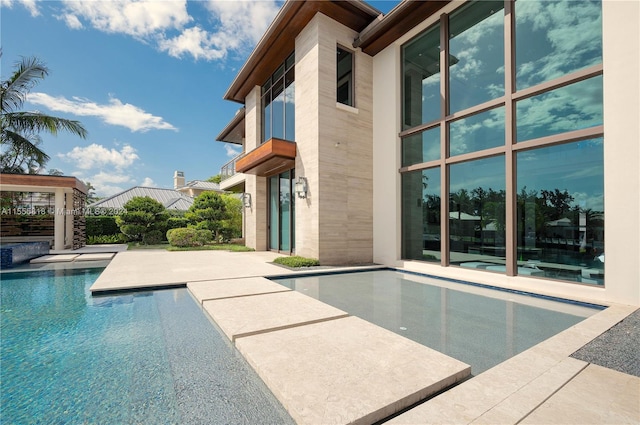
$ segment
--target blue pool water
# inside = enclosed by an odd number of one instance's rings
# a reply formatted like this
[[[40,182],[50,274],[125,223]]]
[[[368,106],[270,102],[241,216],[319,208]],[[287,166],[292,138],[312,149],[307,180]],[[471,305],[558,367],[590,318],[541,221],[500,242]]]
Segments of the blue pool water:
[[[523,295],[390,270],[315,276],[275,280],[280,284],[293,289],[471,365],[472,373],[476,375],[595,314],[599,309]]]
[[[186,289],[141,292],[115,296],[92,297],[88,289],[103,269],[82,269],[1,274],[1,403],[0,424],[213,424],[294,423],[289,416],[242,357],[208,320]]]

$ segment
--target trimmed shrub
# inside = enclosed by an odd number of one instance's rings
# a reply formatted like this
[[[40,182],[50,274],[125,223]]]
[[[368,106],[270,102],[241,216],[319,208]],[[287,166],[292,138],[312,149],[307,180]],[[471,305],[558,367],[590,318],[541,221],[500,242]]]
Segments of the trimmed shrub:
[[[313,259],[297,256],[291,256],[289,257],[279,257],[273,260],[274,263],[294,268],[307,267],[318,266],[320,265],[319,260]]]
[[[126,235],[129,241],[141,241],[145,243],[145,235],[150,232],[155,231],[159,231],[161,236],[166,230],[166,224],[169,217],[164,206],[159,202],[148,196],[146,197],[135,197],[128,201],[124,206],[125,212],[117,217],[117,223],[120,227],[120,231]]]
[[[142,238],[142,243],[146,245],[155,245],[160,243],[164,240],[163,236],[164,236],[162,231],[158,230],[152,230],[150,231],[145,233]]]
[[[116,216],[92,216],[88,215],[86,218],[86,233],[87,237],[96,236],[112,235],[116,235],[121,233],[119,228],[116,222]]]
[[[166,235],[169,242],[172,246],[181,247],[188,247],[201,246],[210,242],[213,238],[212,232],[210,230],[189,228],[177,228],[175,229],[170,229]]]

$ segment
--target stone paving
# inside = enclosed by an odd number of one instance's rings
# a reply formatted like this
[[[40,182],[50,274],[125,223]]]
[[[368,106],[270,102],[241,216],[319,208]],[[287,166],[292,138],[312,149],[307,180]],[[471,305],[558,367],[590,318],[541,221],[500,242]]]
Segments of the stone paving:
[[[637,306],[614,305],[497,366],[399,414],[391,415],[409,405],[392,403],[380,395],[390,393],[402,400],[402,387],[413,388],[415,374],[403,375],[403,369],[412,363],[380,363],[377,367],[382,375],[373,378],[363,387],[357,400],[342,392],[353,383],[340,377],[345,369],[357,369],[359,356],[368,353],[368,343],[378,345],[386,337],[380,328],[365,322],[366,332],[337,332],[364,321],[350,316],[243,336],[236,335],[235,344],[298,423],[346,423],[350,422],[371,423],[390,414],[389,423],[534,423],[565,424],[597,423],[601,424],[640,423],[640,378],[599,365],[602,355],[587,360],[571,357],[575,353],[614,332],[617,324],[622,323],[621,329],[638,329],[634,323]],[[92,291],[144,288],[188,283],[195,288],[191,293],[205,293],[220,280],[250,278],[248,284],[259,284],[267,292],[273,292],[254,278],[292,273],[270,262],[280,254],[268,252],[236,253],[213,251],[186,252],[146,251],[131,251],[118,254],[92,287]],[[335,364],[314,369],[319,363],[313,349],[331,361],[333,355],[348,346],[352,347]],[[615,358],[620,339],[631,339],[624,334],[604,342],[599,350]],[[398,351],[392,351],[391,359],[400,360],[406,355],[411,359],[411,349],[400,346]],[[275,309],[273,314],[284,314],[276,303],[266,303]],[[417,399],[428,398],[430,393],[417,391]],[[356,407],[353,403],[365,404],[368,408]],[[341,406],[333,410],[329,409],[330,404]],[[366,411],[376,412],[370,417]]]

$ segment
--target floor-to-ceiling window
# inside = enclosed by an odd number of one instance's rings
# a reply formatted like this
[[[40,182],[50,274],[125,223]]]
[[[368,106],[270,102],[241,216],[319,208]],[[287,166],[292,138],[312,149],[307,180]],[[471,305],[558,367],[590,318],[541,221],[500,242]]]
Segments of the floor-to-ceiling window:
[[[402,124],[401,141],[402,163],[402,257],[504,273],[573,281],[588,284],[604,284],[604,227],[602,9],[600,1],[544,0],[469,1],[402,46]]]
[[[293,252],[295,247],[294,243],[295,239],[295,235],[294,231],[295,227],[295,207],[293,187],[294,181],[294,169],[282,173],[268,178],[269,200],[269,249],[285,252]]]
[[[272,138],[293,141],[295,140],[295,57],[293,53],[275,71],[262,87],[262,141],[264,142]]]

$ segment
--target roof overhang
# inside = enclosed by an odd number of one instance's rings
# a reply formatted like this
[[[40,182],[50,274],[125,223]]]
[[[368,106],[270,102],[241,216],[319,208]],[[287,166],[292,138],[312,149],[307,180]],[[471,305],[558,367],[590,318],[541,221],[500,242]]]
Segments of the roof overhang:
[[[295,48],[295,38],[306,26],[317,13],[321,13],[358,32],[363,31],[381,12],[361,0],[347,0],[337,1],[325,0],[307,1],[287,0],[243,66],[225,94],[223,99],[244,103],[246,97],[253,87],[263,84],[267,79]]]
[[[292,168],[295,166],[296,148],[296,143],[288,141],[272,138],[236,161],[236,173],[252,174],[263,177],[274,175]]]
[[[85,183],[75,177],[69,176],[56,176],[28,174],[0,174],[0,189],[6,191],[54,192],[58,189],[64,189],[69,192],[75,189],[86,195],[88,193],[88,189]]]
[[[241,107],[236,113],[233,118],[221,132],[216,138],[216,141],[238,144],[239,145],[243,145],[243,141],[245,137],[245,108]]]
[[[448,4],[451,0],[436,1],[408,0],[404,0],[393,9],[383,18],[376,21],[362,32],[356,40],[353,46],[372,56],[377,54],[422,22],[428,17],[436,13],[442,8]]]

